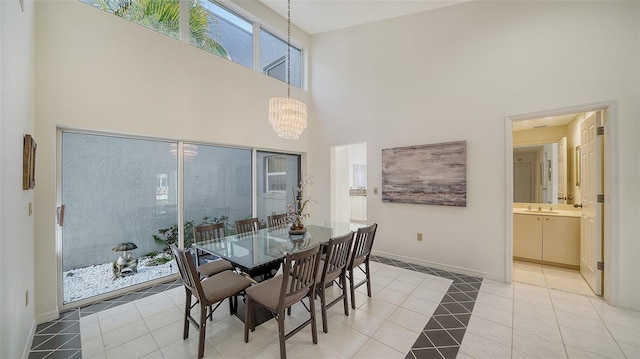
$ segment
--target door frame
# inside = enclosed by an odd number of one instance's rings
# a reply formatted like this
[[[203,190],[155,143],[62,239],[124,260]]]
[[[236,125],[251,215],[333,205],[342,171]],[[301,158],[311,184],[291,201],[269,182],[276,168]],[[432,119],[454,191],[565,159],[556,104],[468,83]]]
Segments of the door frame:
[[[505,204],[505,283],[511,283],[513,279],[513,157],[513,122],[518,121],[575,113],[603,110],[608,111],[603,124],[605,128],[604,139],[604,179],[610,178],[619,171],[618,155],[613,149],[613,144],[619,143],[618,126],[618,100],[612,100],[541,111],[505,116],[505,185],[506,191]],[[617,231],[616,226],[612,225],[612,218],[618,218],[618,201],[619,195],[616,187],[611,185],[609,181],[604,180],[605,204],[603,214],[603,243],[604,249],[603,259],[605,264],[603,289],[605,302],[610,302],[612,279],[613,272],[618,272],[610,265],[615,261],[613,248],[618,248]]]

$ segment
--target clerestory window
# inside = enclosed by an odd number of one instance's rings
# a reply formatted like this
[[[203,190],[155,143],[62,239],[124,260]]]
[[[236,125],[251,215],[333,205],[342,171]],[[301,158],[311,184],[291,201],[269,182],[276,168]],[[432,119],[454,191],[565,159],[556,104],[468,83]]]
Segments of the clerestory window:
[[[290,84],[302,89],[302,50],[296,47],[291,47],[290,63],[287,63],[287,41],[264,29],[258,24],[214,1],[208,0],[191,0],[184,2],[177,0],[79,0],[102,10],[162,33],[249,68],[254,68],[254,62],[257,70],[271,77],[287,82],[287,68],[291,73]],[[182,11],[188,11],[188,35],[180,35]],[[259,38],[254,41],[255,32],[259,32]],[[258,42],[260,46],[254,46],[254,42]],[[189,8],[184,8],[187,3]],[[260,61],[254,61],[256,57]]]

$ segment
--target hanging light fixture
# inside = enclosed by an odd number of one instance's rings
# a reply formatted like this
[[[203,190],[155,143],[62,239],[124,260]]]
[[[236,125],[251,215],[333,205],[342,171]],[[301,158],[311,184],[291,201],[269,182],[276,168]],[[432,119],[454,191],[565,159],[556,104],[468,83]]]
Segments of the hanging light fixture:
[[[287,139],[298,139],[307,125],[307,109],[305,104],[301,101],[291,98],[290,69],[290,59],[291,45],[290,41],[291,33],[291,0],[288,0],[288,11],[287,18],[288,22],[287,37],[287,97],[274,97],[269,100],[269,121],[279,137]]]

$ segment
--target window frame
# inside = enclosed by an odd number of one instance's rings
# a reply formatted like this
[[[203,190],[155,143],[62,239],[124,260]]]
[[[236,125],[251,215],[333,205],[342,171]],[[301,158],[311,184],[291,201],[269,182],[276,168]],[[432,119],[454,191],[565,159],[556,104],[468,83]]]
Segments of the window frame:
[[[300,67],[300,83],[290,83],[294,87],[305,90],[308,80],[308,66],[307,61],[306,46],[298,46],[299,43],[292,39],[287,43],[287,35],[280,36],[284,32],[276,30],[277,27],[265,22],[258,16],[236,4],[212,0],[201,0],[211,3],[234,16],[236,16],[252,25],[252,52],[253,60],[250,65],[252,70],[277,80],[287,83],[286,76],[284,80],[269,75],[267,68],[263,69],[260,65],[260,32],[265,31],[285,44],[289,43],[289,45],[300,52],[299,69]],[[220,57],[224,57],[210,52],[191,43],[190,34],[190,22],[189,1],[179,1],[180,11],[180,16],[178,26],[178,36],[174,37],[168,33],[144,25],[111,12],[102,9],[95,0],[76,0],[87,5],[112,15],[114,15],[143,27],[163,34],[169,37],[188,44],[201,50]],[[243,67],[250,67],[242,63],[234,61],[229,54],[228,60]],[[244,30],[241,26],[237,28]],[[235,26],[231,21],[229,23]]]

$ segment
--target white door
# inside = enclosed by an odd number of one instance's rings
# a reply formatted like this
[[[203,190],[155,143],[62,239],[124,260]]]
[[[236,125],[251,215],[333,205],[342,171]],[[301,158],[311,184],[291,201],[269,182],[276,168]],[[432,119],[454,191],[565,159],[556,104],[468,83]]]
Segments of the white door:
[[[598,194],[603,194],[602,173],[602,136],[597,136],[597,129],[602,122],[602,110],[588,116],[580,126],[581,164],[581,201],[582,207],[580,253],[580,268],[581,274],[597,295],[602,295],[602,270],[598,270],[598,262],[602,262],[602,235],[602,220],[603,204],[598,202],[597,198]]]
[[[566,161],[567,153],[567,138],[563,137],[558,143],[557,166],[557,184],[558,192],[557,194],[558,204],[567,204],[567,165]]]

